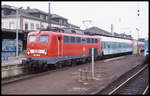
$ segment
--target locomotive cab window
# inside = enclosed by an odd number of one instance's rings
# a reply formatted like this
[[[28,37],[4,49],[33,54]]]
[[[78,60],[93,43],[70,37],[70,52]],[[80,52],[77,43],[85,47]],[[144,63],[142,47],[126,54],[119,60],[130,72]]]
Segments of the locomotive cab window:
[[[36,40],[36,36],[32,36],[34,35],[30,36],[29,37],[29,42],[35,42]]]
[[[48,43],[48,37],[50,36],[46,35],[41,35],[39,39],[39,42],[44,43]]]

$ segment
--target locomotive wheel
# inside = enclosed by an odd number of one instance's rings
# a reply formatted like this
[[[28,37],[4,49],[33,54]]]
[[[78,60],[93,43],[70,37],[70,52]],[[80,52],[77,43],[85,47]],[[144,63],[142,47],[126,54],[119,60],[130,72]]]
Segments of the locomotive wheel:
[[[44,64],[42,69],[44,70],[42,71],[47,71],[48,69],[48,65],[46,63]]]
[[[76,65],[76,61],[74,60],[72,60],[71,63],[72,67]]]
[[[56,69],[58,69],[62,68],[62,64],[60,63],[56,63],[55,65]]]

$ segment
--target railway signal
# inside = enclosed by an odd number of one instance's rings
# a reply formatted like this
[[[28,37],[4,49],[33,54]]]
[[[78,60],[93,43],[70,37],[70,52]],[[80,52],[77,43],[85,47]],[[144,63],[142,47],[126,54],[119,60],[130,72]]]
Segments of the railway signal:
[[[140,10],[138,9],[137,11],[137,15],[140,16]]]

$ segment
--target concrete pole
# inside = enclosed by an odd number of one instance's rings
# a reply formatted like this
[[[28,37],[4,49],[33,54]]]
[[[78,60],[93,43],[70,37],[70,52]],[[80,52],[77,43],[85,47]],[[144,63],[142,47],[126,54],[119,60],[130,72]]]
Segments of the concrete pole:
[[[111,25],[111,30],[112,36],[114,36],[113,25],[112,23]]]
[[[92,77],[94,80],[94,48],[92,48]]]
[[[18,9],[16,9],[16,57],[18,60]]]
[[[48,25],[50,29],[51,27],[51,13],[50,6],[50,2],[49,4],[49,8],[48,21]]]

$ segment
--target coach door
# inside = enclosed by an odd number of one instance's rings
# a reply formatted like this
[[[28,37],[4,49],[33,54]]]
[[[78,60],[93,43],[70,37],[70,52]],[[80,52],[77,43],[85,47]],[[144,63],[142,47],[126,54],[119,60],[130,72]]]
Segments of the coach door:
[[[83,53],[81,54],[86,54],[86,45],[85,47],[86,42],[86,38],[82,37],[81,41],[82,45],[82,51]]]
[[[62,38],[61,36],[58,36],[58,57],[61,56],[63,56],[63,46],[62,43],[63,45]]]

